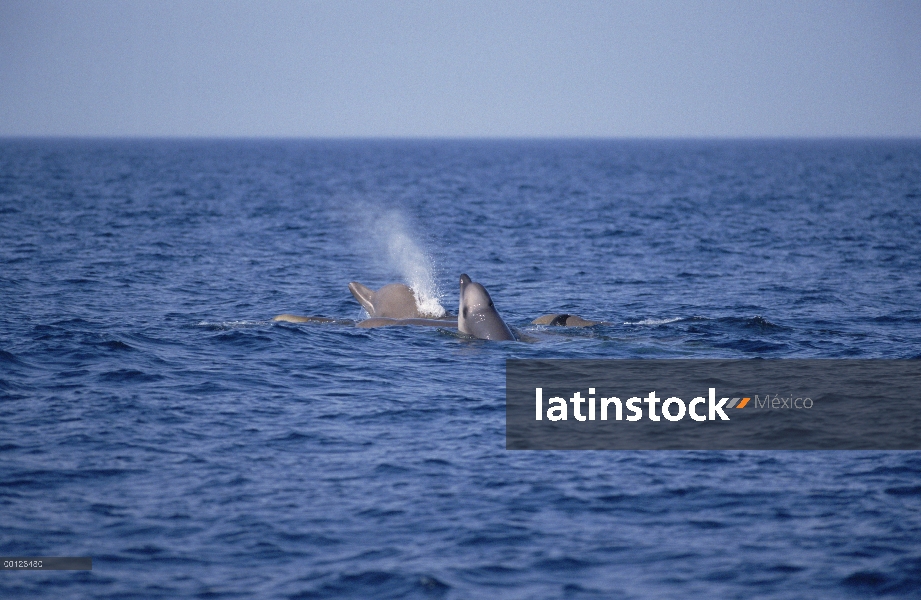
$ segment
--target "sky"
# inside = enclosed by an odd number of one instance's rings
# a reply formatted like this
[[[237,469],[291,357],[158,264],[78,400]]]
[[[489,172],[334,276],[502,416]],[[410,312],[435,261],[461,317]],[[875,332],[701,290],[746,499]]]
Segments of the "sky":
[[[462,0],[320,1],[87,1],[0,0],[0,136],[267,137],[588,137],[592,138],[921,137],[921,1],[683,1],[639,2]]]

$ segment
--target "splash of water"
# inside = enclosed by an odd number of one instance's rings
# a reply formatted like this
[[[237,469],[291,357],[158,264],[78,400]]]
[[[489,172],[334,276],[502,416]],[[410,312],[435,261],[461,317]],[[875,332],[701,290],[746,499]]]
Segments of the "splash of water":
[[[433,317],[442,317],[446,312],[440,302],[438,289],[434,277],[433,261],[401,227],[389,231],[387,238],[388,257],[395,269],[399,271],[409,287],[413,290],[420,312]]]
[[[426,316],[437,317],[445,316],[446,312],[440,301],[440,294],[435,280],[433,259],[420,246],[411,234],[411,229],[407,220],[401,212],[394,210],[386,211],[372,210],[367,207],[360,207],[360,214],[365,217],[364,230],[372,234],[366,241],[372,242],[370,249],[378,259],[384,259],[388,268],[399,274],[402,279],[413,291],[420,312]]]

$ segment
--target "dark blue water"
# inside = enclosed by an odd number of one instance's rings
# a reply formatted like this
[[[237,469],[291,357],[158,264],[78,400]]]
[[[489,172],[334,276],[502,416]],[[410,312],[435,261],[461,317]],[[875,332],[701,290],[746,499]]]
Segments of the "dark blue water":
[[[92,572],[1,572],[0,596],[32,598],[662,598],[921,597],[921,452],[511,452],[504,449],[506,358],[876,357],[921,359],[921,141],[588,142],[360,141],[3,141],[0,150],[0,555],[93,556]],[[456,311],[458,275],[463,272],[487,286],[501,314],[528,341],[504,343],[465,339],[450,328],[360,329],[341,324],[282,324],[269,321],[280,312],[359,320],[362,311],[345,286],[354,279],[372,287],[413,278],[439,290],[443,307]],[[531,326],[530,319],[549,312],[568,312],[614,324],[576,330]]]

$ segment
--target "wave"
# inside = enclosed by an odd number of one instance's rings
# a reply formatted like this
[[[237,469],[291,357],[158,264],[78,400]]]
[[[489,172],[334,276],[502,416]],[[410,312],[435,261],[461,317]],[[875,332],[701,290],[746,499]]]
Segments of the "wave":
[[[233,321],[213,322],[201,321],[195,325],[199,327],[205,327],[217,330],[227,330],[245,327],[249,327],[270,325],[274,322],[266,320],[235,320]]]
[[[672,317],[674,318],[656,319],[646,319],[639,321],[627,321],[622,324],[626,325],[660,325],[672,323],[682,321],[686,319],[685,317]]]

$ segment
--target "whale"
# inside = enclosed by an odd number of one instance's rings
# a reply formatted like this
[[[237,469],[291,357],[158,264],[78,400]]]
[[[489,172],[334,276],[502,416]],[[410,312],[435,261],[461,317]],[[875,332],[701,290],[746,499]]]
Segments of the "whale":
[[[271,320],[294,323],[304,323],[308,322],[313,323],[341,323],[342,321],[330,318],[313,316],[301,316],[286,313],[286,314],[277,315]]]
[[[455,321],[455,317],[451,315],[435,317],[420,310],[414,293],[410,287],[401,283],[388,284],[375,291],[360,283],[352,281],[348,285],[349,290],[362,307],[367,311],[369,318],[359,322],[341,320],[324,317],[283,314],[275,316],[272,320],[294,323],[327,323],[352,324],[362,328],[409,325],[442,327]]]
[[[530,323],[537,325],[562,326],[567,327],[587,327],[604,324],[608,322],[587,320],[576,315],[568,314],[548,314],[537,318]]]
[[[488,292],[481,284],[472,281],[468,274],[461,274],[460,279],[459,309],[457,318],[458,330],[462,333],[481,339],[499,341],[516,341],[517,339],[498,313]]]
[[[412,294],[411,290],[402,284],[390,284],[375,292],[356,282],[352,282],[349,287],[353,294],[372,316],[356,324],[360,328],[372,328],[392,326],[426,326],[443,327],[454,319],[453,315],[437,318],[415,316],[402,316],[410,313],[406,306],[408,302],[407,293]],[[463,274],[460,278],[459,310],[456,318],[457,328],[460,332],[479,339],[503,341],[516,341],[517,339],[498,313],[488,292],[481,284],[472,281],[468,275]],[[418,308],[414,307],[417,315]]]
[[[394,319],[414,319],[425,318],[429,316],[421,313],[413,290],[406,285],[401,283],[388,284],[375,291],[357,282],[350,282],[348,288],[355,298],[365,309],[371,317],[380,317]]]
[[[476,338],[488,340],[517,340],[515,335],[498,313],[488,292],[481,284],[472,281],[468,274],[461,274],[460,279],[459,310],[457,316],[448,314],[440,317],[433,317],[420,311],[412,289],[401,283],[388,284],[375,291],[357,282],[349,282],[348,289],[369,314],[369,318],[359,322],[315,316],[301,316],[290,314],[277,315],[273,320],[294,323],[326,323],[355,326],[361,328],[372,328],[394,326],[413,326],[446,327],[455,323],[459,332]],[[576,315],[560,313],[541,316],[531,322],[535,325],[574,327],[587,327],[610,323],[583,319]]]
[[[356,323],[356,327],[361,328],[372,328],[392,326],[418,326],[443,327],[454,324],[454,317],[440,318],[406,318],[404,319],[398,318],[376,317],[372,317]]]

